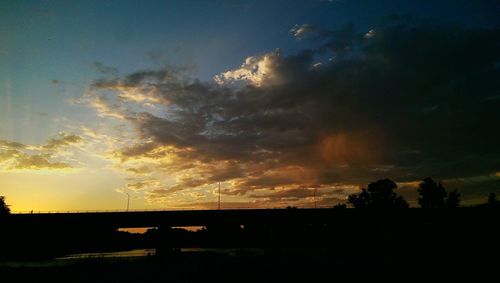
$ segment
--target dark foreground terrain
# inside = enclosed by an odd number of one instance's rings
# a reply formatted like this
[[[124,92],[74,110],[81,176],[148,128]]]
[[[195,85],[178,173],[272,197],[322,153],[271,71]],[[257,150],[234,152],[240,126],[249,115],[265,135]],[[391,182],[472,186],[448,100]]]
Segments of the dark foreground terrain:
[[[499,209],[461,208],[442,210],[427,210],[417,209],[376,211],[372,210],[332,209],[313,215],[299,209],[285,210],[278,218],[276,212],[271,212],[264,218],[213,222],[200,231],[192,232],[166,225],[152,229],[143,235],[125,233],[99,225],[94,227],[77,225],[57,225],[59,220],[18,222],[4,222],[2,229],[2,249],[0,264],[0,282],[246,282],[318,282],[322,281],[335,282],[342,279],[389,278],[405,282],[411,279],[441,278],[446,281],[472,276],[476,282],[481,278],[496,277],[500,263],[500,232]],[[63,261],[51,259],[73,253],[95,251],[136,249],[139,248],[156,248],[156,255],[124,258],[92,258]],[[205,251],[181,251],[183,247],[215,248],[222,250],[229,248],[237,251],[232,253]],[[38,260],[46,264],[29,264]]]
[[[230,255],[218,253],[198,252],[173,254],[167,257],[117,258],[111,259],[84,259],[64,264],[48,266],[0,266],[0,273],[5,282],[291,282],[338,282],[345,279],[369,279],[382,278],[406,281],[412,279],[458,279],[464,276],[472,276],[476,279],[486,278],[495,275],[498,269],[498,255],[486,259],[484,253],[467,254],[459,253],[454,255],[426,258],[421,255],[399,257],[384,255],[340,255],[333,251],[317,250],[286,250],[264,255],[248,254]]]

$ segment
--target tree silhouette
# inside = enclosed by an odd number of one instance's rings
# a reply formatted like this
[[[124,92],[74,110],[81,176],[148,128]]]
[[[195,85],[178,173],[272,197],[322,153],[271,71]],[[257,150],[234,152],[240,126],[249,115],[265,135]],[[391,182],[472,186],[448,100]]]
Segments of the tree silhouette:
[[[429,177],[425,179],[420,183],[418,191],[420,195],[418,202],[422,208],[445,208],[443,207],[453,208],[458,207],[460,203],[460,195],[457,190],[455,190],[449,194],[441,183],[437,183],[431,178]]]
[[[5,200],[5,196],[0,196],[0,215],[3,215],[10,214],[10,209],[8,205],[6,204]]]
[[[347,208],[346,204],[342,203],[339,203],[335,205],[334,204],[333,209],[343,209]]]
[[[354,208],[374,208],[378,209],[397,208],[408,208],[409,206],[407,202],[402,197],[397,195],[394,191],[397,187],[396,183],[391,180],[387,179],[384,179],[373,182],[368,185],[368,189],[363,188],[361,192],[357,194],[353,194],[348,197],[348,201],[352,204]]]
[[[451,208],[455,208],[459,207],[460,201],[460,195],[457,190],[452,191],[454,192],[449,193],[448,197],[446,201],[446,207]]]
[[[423,182],[419,184],[420,189],[419,187],[418,191],[421,197],[418,198],[418,202],[422,208],[440,208],[445,207],[445,198],[447,195],[446,191],[441,183],[437,183],[430,177],[423,180]]]
[[[497,197],[494,193],[490,193],[488,197],[487,206],[490,207],[496,207],[494,208],[500,207],[500,201],[498,201]]]

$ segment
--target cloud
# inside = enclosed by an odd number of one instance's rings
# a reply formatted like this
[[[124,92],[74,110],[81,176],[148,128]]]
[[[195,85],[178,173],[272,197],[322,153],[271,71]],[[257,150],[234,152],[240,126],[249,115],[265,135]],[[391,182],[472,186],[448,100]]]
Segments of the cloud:
[[[145,166],[140,166],[142,167],[134,168],[128,168],[125,170],[134,174],[140,175],[144,174],[146,175],[152,172],[152,171],[149,167]]]
[[[240,68],[222,73],[214,77],[214,80],[221,85],[231,83],[237,81],[245,81],[245,82],[258,87],[275,83],[279,83],[282,82],[275,71],[282,60],[281,52],[278,50],[263,55],[248,57]]]
[[[17,150],[18,149],[22,149],[26,147],[25,145],[17,142],[6,141],[4,140],[0,140],[0,147],[1,147],[5,149],[13,149]]]
[[[315,31],[315,29],[312,25],[308,24],[304,24],[300,25],[296,24],[295,26],[290,29],[290,33],[297,39],[300,40],[309,34]]]
[[[35,155],[21,154],[17,154],[15,160],[9,167],[9,169],[14,170],[28,170],[51,169],[66,169],[71,167],[70,165],[62,162],[49,161],[50,156],[44,155]]]
[[[57,170],[74,168],[70,163],[64,160],[67,149],[69,147],[79,143],[83,140],[78,136],[61,132],[58,136],[50,139],[46,144],[40,145],[26,145],[16,142],[0,140],[0,169],[7,170]]]
[[[87,99],[101,102],[91,105],[101,115],[128,121],[137,132],[137,142],[133,145],[117,149],[113,158],[129,173],[149,171],[158,178],[159,173],[169,177],[153,192],[156,196],[176,193],[193,188],[207,188],[218,182],[225,182],[232,187],[232,196],[249,198],[256,191],[283,187],[295,187],[297,196],[313,188],[332,188],[339,185],[356,185],[387,177],[403,182],[419,180],[427,176],[436,176],[440,179],[485,175],[497,172],[500,165],[500,137],[497,124],[500,119],[497,100],[487,100],[499,92],[497,63],[500,38],[497,30],[401,23],[396,25],[377,26],[367,33],[356,31],[353,26],[318,33],[318,47],[287,54],[277,50],[247,58],[239,68],[223,72],[208,82],[187,77],[169,69],[139,71],[122,77],[94,82]],[[321,67],[311,67],[320,62]]]
[[[119,107],[115,104],[111,104],[106,98],[105,96],[99,95],[95,95],[90,92],[81,100],[77,101],[77,103],[85,104],[94,109],[98,112],[99,116],[112,118],[124,120],[126,115],[126,109]]]
[[[72,168],[69,164],[62,162],[52,161],[50,160],[51,156],[47,154],[29,154],[19,150],[15,150],[2,148],[0,151],[0,168],[3,168],[5,170],[28,170],[51,169],[61,169]]]
[[[114,67],[109,66],[105,66],[103,63],[96,61],[91,65],[97,70],[97,71],[103,74],[114,74],[118,73],[118,69]]]
[[[150,189],[158,187],[160,184],[160,182],[156,180],[152,179],[148,179],[150,180],[145,180],[135,181],[127,183],[126,187],[131,190],[136,191],[138,191],[143,190],[148,188]]]
[[[367,38],[374,38],[372,37],[376,36],[376,31],[375,29],[371,29],[366,33],[365,33],[364,37]]]
[[[69,134],[62,132],[61,132],[57,138],[51,138],[47,143],[41,147],[46,150],[56,150],[62,147],[66,147],[70,145],[78,143],[82,141],[82,137],[73,134]]]

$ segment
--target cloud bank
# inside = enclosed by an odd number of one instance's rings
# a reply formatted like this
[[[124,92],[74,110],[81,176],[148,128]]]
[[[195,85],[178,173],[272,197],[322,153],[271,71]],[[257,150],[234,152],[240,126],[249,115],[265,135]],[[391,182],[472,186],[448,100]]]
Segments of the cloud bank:
[[[500,93],[499,67],[500,30],[470,29],[454,26],[436,26],[399,22],[376,27],[368,31],[357,31],[351,26],[337,30],[320,30],[309,25],[295,26],[291,32],[299,39],[310,33],[317,46],[289,55],[277,50],[247,58],[239,68],[222,72],[211,81],[200,81],[168,68],[157,70],[143,70],[124,76],[94,81],[83,99],[102,116],[129,122],[139,134],[132,145],[114,150],[112,156],[119,166],[137,178],[131,186],[135,190],[151,188],[151,198],[160,198],[187,190],[212,187],[218,182],[226,182],[225,194],[240,196],[251,202],[263,199],[277,202],[312,201],[306,197],[314,189],[325,190],[317,195],[322,200],[340,200],[355,189],[351,185],[389,177],[405,183],[431,176],[442,179],[496,174],[500,167],[499,100],[491,99]],[[148,187],[147,178],[155,177],[154,187]],[[169,176],[171,181],[161,181],[162,176]]]

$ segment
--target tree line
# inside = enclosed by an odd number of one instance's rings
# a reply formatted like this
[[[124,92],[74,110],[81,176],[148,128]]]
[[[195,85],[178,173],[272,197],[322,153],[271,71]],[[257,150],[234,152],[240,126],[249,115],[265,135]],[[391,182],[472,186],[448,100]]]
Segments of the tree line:
[[[352,207],[360,209],[383,209],[408,208],[410,204],[401,196],[396,194],[394,191],[397,187],[396,183],[389,179],[382,179],[377,181],[370,183],[367,188],[362,188],[361,192],[352,194],[348,196],[348,202]],[[461,196],[457,189],[448,193],[441,182],[436,182],[430,177],[423,180],[419,185],[417,190],[419,194],[418,203],[421,208],[456,208],[460,206]],[[494,193],[490,193],[487,203],[478,205],[478,207],[500,207],[500,202]],[[346,204],[338,204],[333,208],[347,208]]]

